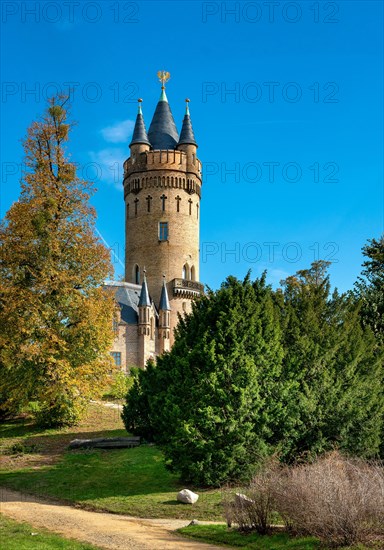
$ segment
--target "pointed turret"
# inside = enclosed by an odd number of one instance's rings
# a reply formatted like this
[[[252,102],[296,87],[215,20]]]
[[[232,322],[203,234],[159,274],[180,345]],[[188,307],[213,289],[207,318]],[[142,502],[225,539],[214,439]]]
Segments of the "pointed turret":
[[[143,273],[143,280],[138,306],[139,321],[138,326],[139,343],[138,350],[138,354],[139,364],[144,366],[151,355],[151,351],[152,347],[151,343],[154,337],[154,329],[155,323],[151,301],[149,295],[146,277],[146,272],[144,268]]]
[[[178,145],[185,144],[189,144],[197,146],[192,126],[189,109],[189,99],[186,99],[186,110],[183,122],[179,140]]]
[[[160,72],[166,76],[161,76],[162,88],[161,95],[154,114],[149,128],[148,137],[151,145],[153,149],[172,150],[176,148],[179,138],[177,130],[165,91],[165,87],[164,84],[169,77],[169,73],[162,71]]]
[[[136,119],[135,125],[131,142],[130,146],[137,144],[145,144],[150,146],[150,144],[147,133],[141,107],[142,99],[139,99],[138,112]]]
[[[193,171],[199,165],[196,159],[197,147],[198,147],[195,138],[192,126],[189,110],[189,104],[190,100],[186,98],[186,110],[184,118],[179,142],[178,141],[177,149],[186,153],[187,157],[187,171]]]
[[[163,282],[160,300],[159,309],[159,353],[161,354],[165,352],[170,350],[170,313],[171,309],[168,297],[168,294],[165,279],[165,275],[163,275]]]
[[[144,269],[144,274],[142,286],[139,300],[138,307],[149,307],[151,306],[151,302],[149,296],[148,288],[146,278],[146,272]]]
[[[165,281],[165,275],[163,275],[163,284],[161,292],[159,307],[159,311],[171,311],[170,303],[169,302],[168,293]]]

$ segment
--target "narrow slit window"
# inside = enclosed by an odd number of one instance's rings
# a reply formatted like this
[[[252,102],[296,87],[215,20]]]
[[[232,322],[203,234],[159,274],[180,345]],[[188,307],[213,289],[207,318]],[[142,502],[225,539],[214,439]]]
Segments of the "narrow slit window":
[[[167,200],[167,196],[166,196],[163,194],[160,198],[162,202],[162,211],[165,211],[166,209],[166,203],[165,201]]]
[[[140,269],[138,265],[135,266],[134,275],[134,283],[138,285],[140,284]]]

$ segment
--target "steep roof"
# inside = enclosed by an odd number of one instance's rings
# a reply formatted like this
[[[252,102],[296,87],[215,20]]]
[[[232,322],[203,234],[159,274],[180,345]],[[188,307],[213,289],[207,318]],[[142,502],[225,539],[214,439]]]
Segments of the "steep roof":
[[[167,288],[165,282],[165,277],[163,280],[163,284],[160,299],[159,307],[159,311],[163,310],[164,311],[171,311],[170,303],[169,302]]]
[[[151,306],[151,302],[149,296],[148,288],[145,273],[144,275],[143,282],[141,288],[140,296],[138,304],[138,307],[149,307]]]
[[[190,100],[187,100],[186,111],[183,121],[180,137],[178,144],[190,144],[197,145],[194,134],[191,120],[189,111],[188,102]]]
[[[122,282],[112,282],[104,285],[105,290],[111,290],[114,294],[116,302],[118,303],[121,311],[121,320],[128,324],[137,324],[138,320],[138,307],[140,291],[140,285]]]
[[[136,119],[135,125],[132,138],[130,145],[137,144],[145,144],[150,145],[146,129],[141,107],[141,101],[139,102],[138,113]]]
[[[163,89],[150,125],[148,133],[148,138],[153,149],[175,149],[179,140],[178,134],[171,110],[164,89]]]

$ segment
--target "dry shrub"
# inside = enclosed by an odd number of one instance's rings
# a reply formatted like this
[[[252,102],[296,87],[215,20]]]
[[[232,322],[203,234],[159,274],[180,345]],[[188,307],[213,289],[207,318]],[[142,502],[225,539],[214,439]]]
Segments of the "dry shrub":
[[[274,508],[274,490],[276,478],[278,477],[281,469],[278,464],[277,460],[273,458],[266,462],[245,490],[246,494],[239,492],[233,498],[233,494],[227,497],[224,501],[225,518],[229,527],[234,523],[238,524],[239,529],[244,531],[251,530],[255,530],[260,534],[266,534],[270,532]]]
[[[346,458],[334,451],[311,464],[305,464],[281,470],[275,481],[274,500],[277,510],[284,520],[288,528],[298,534],[308,534],[319,538],[329,544],[348,545],[366,540],[377,535],[384,533],[384,471],[383,464],[379,462],[366,462],[360,459]]]

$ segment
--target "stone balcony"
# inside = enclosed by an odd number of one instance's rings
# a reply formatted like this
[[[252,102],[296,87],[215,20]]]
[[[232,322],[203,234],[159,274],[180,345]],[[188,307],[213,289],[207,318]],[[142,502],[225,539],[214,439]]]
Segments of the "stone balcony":
[[[204,293],[204,284],[196,281],[188,280],[180,278],[176,278],[172,280],[173,294],[175,297],[186,298],[193,298],[198,296]]]

